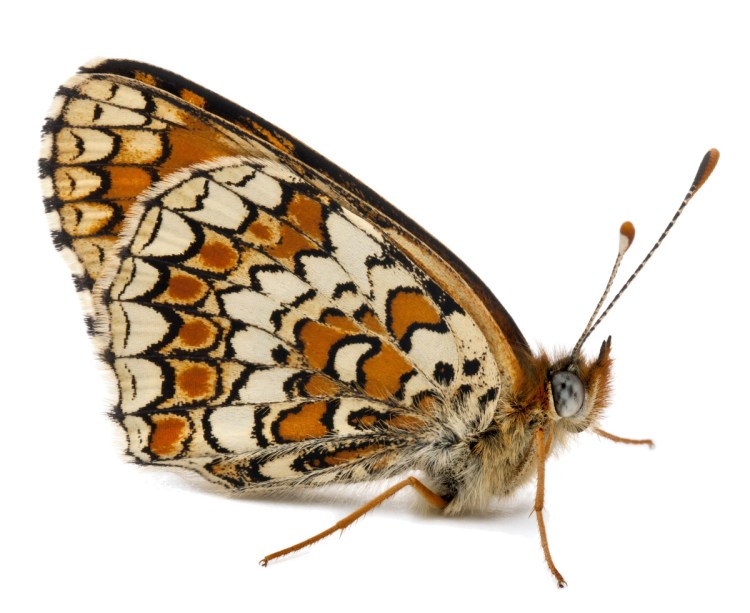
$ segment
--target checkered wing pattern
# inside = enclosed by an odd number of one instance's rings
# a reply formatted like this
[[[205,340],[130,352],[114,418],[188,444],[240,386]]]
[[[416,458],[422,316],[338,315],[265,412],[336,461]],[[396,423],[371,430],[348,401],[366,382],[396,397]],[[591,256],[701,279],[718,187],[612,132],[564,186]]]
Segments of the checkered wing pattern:
[[[337,167],[258,117],[168,72],[131,62],[109,61],[86,68],[60,90],[46,125],[41,166],[46,204],[55,242],[70,261],[96,343],[115,374],[120,398],[112,413],[127,433],[128,452],[140,462],[188,467],[212,480],[239,489],[360,481],[419,467],[420,453],[445,439],[445,428],[479,432],[491,423],[499,397],[511,389],[526,342],[495,298],[449,251],[410,220]]]

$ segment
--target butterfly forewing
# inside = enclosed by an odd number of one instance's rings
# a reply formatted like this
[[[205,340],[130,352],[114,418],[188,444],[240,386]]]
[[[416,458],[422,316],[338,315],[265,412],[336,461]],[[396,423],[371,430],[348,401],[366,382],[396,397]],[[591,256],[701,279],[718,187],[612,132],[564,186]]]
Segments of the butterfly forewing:
[[[138,102],[137,107],[161,109],[161,113],[175,119],[169,126],[156,174],[163,178],[166,172],[227,153],[231,154],[244,150],[255,143],[263,143],[287,164],[299,170],[314,170],[305,177],[325,193],[333,192],[359,215],[368,219],[387,235],[423,269],[428,271],[450,296],[456,297],[488,339],[497,363],[503,365],[502,372],[506,385],[522,377],[531,357],[529,346],[511,317],[483,282],[453,253],[416,223],[348,173],[282,130],[253,113],[197,84],[166,70],[138,62],[111,59],[96,61],[80,70],[99,82],[96,87],[100,100],[143,97],[146,103]],[[78,76],[60,92],[80,91]],[[52,115],[54,126],[59,123],[59,109],[65,98],[61,97]],[[64,231],[56,238],[59,245],[67,244],[71,238]],[[103,238],[110,240],[118,233],[105,230]],[[137,95],[123,96],[122,92],[136,91]],[[127,208],[131,200],[121,204]],[[82,279],[89,282],[88,273]]]

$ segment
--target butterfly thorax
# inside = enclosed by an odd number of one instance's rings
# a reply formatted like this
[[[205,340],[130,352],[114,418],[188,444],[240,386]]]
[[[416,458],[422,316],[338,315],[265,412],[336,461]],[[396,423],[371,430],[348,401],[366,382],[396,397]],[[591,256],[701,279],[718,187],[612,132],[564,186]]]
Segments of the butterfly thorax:
[[[454,458],[460,465],[460,471],[452,467],[452,499],[445,513],[457,514],[467,510],[486,508],[493,499],[509,495],[530,480],[534,475],[536,452],[536,432],[544,430],[546,443],[545,455],[564,445],[567,438],[595,426],[608,401],[611,369],[610,342],[605,341],[596,360],[567,357],[552,360],[547,354],[541,354],[527,361],[525,376],[516,389],[498,398],[494,419],[489,427],[461,442],[467,449],[465,457]],[[579,410],[571,415],[560,414],[565,396],[558,391],[556,373],[565,373],[563,380],[574,377],[580,381],[583,391]],[[440,482],[443,475],[430,475]]]

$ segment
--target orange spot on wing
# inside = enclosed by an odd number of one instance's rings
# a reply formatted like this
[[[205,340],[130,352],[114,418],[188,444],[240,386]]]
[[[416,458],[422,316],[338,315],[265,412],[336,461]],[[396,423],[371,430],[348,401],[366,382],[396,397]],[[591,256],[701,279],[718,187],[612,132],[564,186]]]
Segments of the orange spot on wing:
[[[424,419],[418,416],[411,414],[401,414],[395,416],[388,420],[388,425],[392,427],[410,431],[414,431],[424,427],[426,423]]]
[[[231,141],[217,130],[197,118],[185,113],[183,117],[186,127],[173,127],[168,133],[170,156],[159,170],[162,177],[174,171],[197,163],[214,159],[225,156],[230,156],[242,153],[242,149],[240,145]]]
[[[325,375],[319,374],[313,374],[304,385],[304,390],[307,395],[312,396],[333,397],[339,395],[341,388],[337,383]]]
[[[321,371],[326,365],[329,357],[329,352],[333,344],[345,336],[345,334],[332,328],[318,322],[308,321],[301,328],[298,335],[300,341],[303,345],[303,352],[310,366]]]
[[[259,221],[255,221],[248,227],[248,231],[260,240],[265,242],[271,238],[272,234],[271,228]]]
[[[152,86],[156,86],[157,84],[155,77],[151,74],[140,71],[135,71],[134,78],[139,81],[147,84]]]
[[[277,258],[291,260],[299,251],[315,250],[316,246],[306,237],[289,226],[283,225],[279,228],[281,236],[278,244],[268,249],[268,254]]]
[[[185,303],[195,302],[201,299],[205,295],[207,288],[203,282],[195,277],[185,274],[175,274],[170,277],[166,294],[173,300]]]
[[[395,395],[400,390],[402,377],[413,370],[410,364],[405,360],[401,354],[390,345],[384,343],[378,353],[365,361],[362,367],[365,377],[364,390],[373,398],[386,399]]]
[[[205,98],[190,90],[186,89],[181,89],[179,93],[180,97],[187,102],[201,108],[205,107],[206,102]]]
[[[333,466],[342,464],[365,457],[383,449],[383,447],[379,445],[371,445],[360,449],[343,450],[336,452],[321,459],[321,466]]]
[[[426,413],[433,413],[437,410],[438,406],[438,402],[432,395],[426,395],[421,397],[418,401],[415,406],[422,411]]]
[[[149,172],[141,168],[133,166],[110,166],[106,168],[109,173],[110,182],[109,189],[105,197],[112,199],[132,199],[136,197],[149,187],[152,183],[152,177]]]
[[[217,241],[211,241],[204,244],[199,253],[199,258],[202,264],[207,268],[220,272],[225,272],[232,269],[237,264],[239,257],[236,251],[228,245]]]
[[[327,409],[325,400],[302,405],[298,408],[292,409],[277,423],[279,437],[284,441],[299,441],[314,438],[319,438],[324,436],[329,433],[329,430],[321,421],[325,414]]]
[[[390,326],[395,337],[400,340],[404,337],[410,327],[415,323],[424,324],[438,324],[441,320],[440,314],[424,294],[408,291],[402,291],[393,296],[389,304]]]
[[[373,312],[367,309],[360,319],[363,326],[379,335],[384,336],[389,334],[381,322]]]
[[[322,207],[321,203],[295,192],[287,208],[287,216],[290,222],[295,226],[303,233],[317,241],[322,241],[324,237],[322,229],[323,222]]]
[[[190,347],[197,347],[209,345],[213,342],[216,332],[215,328],[203,320],[197,319],[187,322],[182,325],[179,332],[179,339],[186,345]]]
[[[151,432],[149,447],[152,453],[163,458],[176,456],[181,452],[191,433],[190,422],[184,417],[172,414],[156,414],[151,417],[153,428]]]
[[[216,370],[212,366],[203,363],[183,362],[173,363],[176,373],[175,382],[175,395],[186,402],[190,402],[209,399],[213,397],[218,379]]]
[[[373,426],[377,423],[382,423],[382,420],[375,415],[371,414],[366,414],[358,418],[358,422],[364,427],[368,428]]]

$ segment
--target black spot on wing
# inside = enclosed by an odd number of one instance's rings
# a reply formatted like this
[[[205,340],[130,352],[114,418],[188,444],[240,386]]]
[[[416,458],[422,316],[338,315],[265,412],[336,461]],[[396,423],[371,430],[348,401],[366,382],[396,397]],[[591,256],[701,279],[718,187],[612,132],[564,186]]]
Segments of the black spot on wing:
[[[466,359],[463,364],[463,371],[464,375],[468,376],[472,376],[477,374],[480,368],[480,363],[478,359]]]
[[[497,398],[498,394],[498,389],[494,387],[488,390],[484,395],[479,398],[479,403],[484,406],[489,404],[494,403]]]
[[[289,352],[283,345],[279,344],[271,351],[271,356],[274,361],[279,364],[286,364],[290,354]]]
[[[453,366],[443,361],[436,363],[433,373],[434,380],[441,385],[446,386],[450,385],[455,377],[455,372]]]
[[[462,384],[458,389],[456,393],[457,397],[461,400],[468,398],[471,393],[473,388],[470,384]]]
[[[73,275],[72,277],[75,288],[77,292],[87,291],[92,289],[94,284],[93,280],[89,276],[84,274],[85,275]]]

